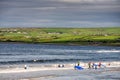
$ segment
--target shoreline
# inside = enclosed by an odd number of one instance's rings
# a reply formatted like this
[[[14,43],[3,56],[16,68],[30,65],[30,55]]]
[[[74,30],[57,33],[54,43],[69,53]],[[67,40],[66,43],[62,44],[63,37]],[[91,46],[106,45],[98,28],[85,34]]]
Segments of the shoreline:
[[[74,69],[74,65],[76,64],[65,64],[64,63],[65,67],[60,67],[56,66],[59,64],[54,64],[51,66],[46,66],[48,65],[44,66],[44,65],[40,67],[38,66],[28,67],[28,69],[24,69],[24,67],[20,68],[19,67],[13,68],[4,69],[0,69],[0,80],[104,80],[102,79],[107,80],[119,80],[120,78],[119,76],[120,72],[120,61],[118,62],[111,62],[111,64],[112,65],[108,66],[108,62],[103,62],[101,63],[107,66],[104,68],[92,69],[88,69],[87,63],[85,63],[81,62],[80,65],[85,68],[82,70],[78,70]],[[96,63],[98,63],[97,61]]]
[[[74,69],[74,66],[78,64],[76,63],[67,63],[69,64],[65,63],[60,63],[62,64],[38,64],[34,65],[36,64],[30,64],[32,65],[27,64],[28,69],[24,69],[24,65],[23,64],[21,65],[7,65],[6,67],[1,65],[0,69],[0,73],[15,73],[28,72],[37,71],[52,70],[62,70],[66,69],[64,70],[70,69]],[[110,68],[114,67],[112,68],[116,67],[120,67],[120,61],[114,61],[110,62],[100,62],[100,63],[105,66],[101,67],[102,68]],[[88,69],[88,62],[80,62],[80,66],[84,68],[84,69]],[[58,67],[58,65],[64,65],[64,67]],[[99,64],[99,62],[91,62],[92,63]]]
[[[48,45],[56,45],[69,46],[106,46],[110,47],[108,46],[120,47],[120,45],[113,45],[103,44],[105,45],[101,44],[103,45],[98,45],[86,44],[82,44],[70,43],[46,43],[42,42],[44,43],[40,43],[36,42],[38,43],[34,42],[0,42],[0,44],[8,43],[11,44],[35,44]]]

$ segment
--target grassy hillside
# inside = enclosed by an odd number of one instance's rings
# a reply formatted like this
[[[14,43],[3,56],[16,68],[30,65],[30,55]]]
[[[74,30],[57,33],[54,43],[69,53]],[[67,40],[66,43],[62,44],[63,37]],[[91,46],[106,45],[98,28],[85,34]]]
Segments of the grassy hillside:
[[[114,28],[0,28],[0,42],[19,42],[36,43],[57,43],[70,44],[87,45],[111,45],[120,46],[120,28],[118,27]]]

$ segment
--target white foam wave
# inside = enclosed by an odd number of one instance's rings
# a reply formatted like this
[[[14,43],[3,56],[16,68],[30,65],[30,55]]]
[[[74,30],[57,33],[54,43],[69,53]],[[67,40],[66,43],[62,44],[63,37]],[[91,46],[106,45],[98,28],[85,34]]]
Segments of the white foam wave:
[[[95,52],[102,53],[120,53],[120,50],[100,50],[98,51]]]
[[[87,53],[120,53],[120,50],[68,50],[64,49],[66,50],[56,49],[48,49],[44,51],[53,52],[74,52]]]

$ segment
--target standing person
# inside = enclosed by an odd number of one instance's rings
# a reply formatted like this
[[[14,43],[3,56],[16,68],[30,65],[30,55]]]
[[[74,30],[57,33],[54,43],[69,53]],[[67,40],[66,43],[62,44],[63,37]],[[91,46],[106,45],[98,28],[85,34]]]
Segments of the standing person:
[[[95,65],[95,63],[92,63],[92,69],[94,69]]]
[[[97,64],[95,63],[93,63],[92,67],[93,69],[97,69]]]
[[[24,65],[24,69],[27,69],[27,65]]]
[[[88,69],[91,69],[91,62],[89,62],[88,65]]]
[[[79,60],[77,66],[80,66],[80,62]]]
[[[98,67],[101,68],[101,62],[99,62]]]
[[[95,68],[93,69],[97,69],[97,64],[95,64]]]

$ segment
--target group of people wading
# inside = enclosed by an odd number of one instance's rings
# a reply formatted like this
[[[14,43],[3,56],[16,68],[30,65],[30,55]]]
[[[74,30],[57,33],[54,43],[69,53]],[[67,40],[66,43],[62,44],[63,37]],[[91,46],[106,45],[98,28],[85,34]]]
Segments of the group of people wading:
[[[88,69],[94,69],[101,68],[102,65],[100,61],[98,64],[97,64],[90,62],[88,64]]]
[[[105,67],[101,62],[97,63],[92,62],[88,62],[88,69],[96,69],[100,68]],[[80,61],[78,61],[77,65],[74,66],[80,66]]]

